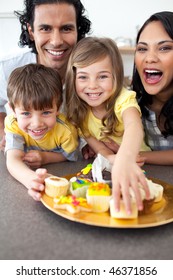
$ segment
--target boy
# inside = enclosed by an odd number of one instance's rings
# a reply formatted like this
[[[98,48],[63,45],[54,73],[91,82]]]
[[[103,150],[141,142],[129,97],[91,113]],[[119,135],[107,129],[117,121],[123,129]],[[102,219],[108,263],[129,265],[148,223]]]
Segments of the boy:
[[[29,193],[34,199],[39,200],[42,195],[38,192],[44,189],[43,181],[46,174],[46,169],[34,171],[29,167],[38,167],[43,164],[68,160],[74,161],[77,160],[78,146],[78,137],[76,128],[66,121],[65,116],[57,113],[62,103],[62,86],[61,79],[57,71],[49,67],[37,64],[29,64],[13,70],[9,78],[7,89],[9,104],[13,112],[12,114],[7,116],[5,120],[6,145],[5,150],[7,159],[6,161],[8,170],[12,176],[29,189]]]

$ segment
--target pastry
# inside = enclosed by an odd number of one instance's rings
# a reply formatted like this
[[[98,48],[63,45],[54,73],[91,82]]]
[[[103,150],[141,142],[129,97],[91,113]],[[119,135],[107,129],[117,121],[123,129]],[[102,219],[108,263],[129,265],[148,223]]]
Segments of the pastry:
[[[111,190],[108,184],[96,182],[94,182],[90,184],[87,190],[86,196],[87,200],[88,203],[92,206],[93,212],[104,212],[108,211],[109,207],[109,202],[111,198]]]
[[[88,179],[84,178],[76,177],[72,177],[70,180],[70,192],[71,194],[76,196],[77,197],[82,197],[86,198],[86,192],[88,188],[92,181]]]
[[[66,210],[71,213],[74,214],[80,212],[80,211],[91,212],[92,210],[91,206],[88,204],[86,199],[81,197],[77,198],[73,195],[70,195],[66,196],[62,196],[59,198],[54,198],[54,208],[58,209],[62,209]]]
[[[112,218],[121,219],[136,219],[138,216],[138,211],[137,206],[135,201],[132,201],[131,204],[131,213],[130,215],[126,213],[125,206],[123,200],[120,200],[120,209],[117,213],[117,211],[115,211],[114,201],[112,198],[110,201],[110,214]]]
[[[55,176],[51,176],[45,179],[45,193],[49,196],[54,198],[55,197],[60,197],[62,195],[66,195],[69,188],[69,181],[67,179],[60,177]]]

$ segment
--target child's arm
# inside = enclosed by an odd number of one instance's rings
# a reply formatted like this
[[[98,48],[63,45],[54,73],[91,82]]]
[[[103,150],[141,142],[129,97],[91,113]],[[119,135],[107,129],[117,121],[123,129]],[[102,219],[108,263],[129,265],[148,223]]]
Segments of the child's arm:
[[[54,152],[42,151],[34,150],[30,150],[24,155],[23,159],[27,164],[29,166],[33,168],[37,168],[43,165],[50,163],[62,162],[67,160],[67,158],[61,153]]]
[[[28,189],[28,193],[36,200],[40,200],[41,196],[40,192],[44,190],[44,180],[46,176],[47,172],[46,169],[40,169],[39,171],[35,172],[28,167],[23,161],[24,152],[20,150],[14,149],[10,150],[8,150],[6,154],[6,160],[7,168],[11,175]]]
[[[115,208],[119,211],[120,199],[121,192],[126,206],[126,211],[130,213],[131,211],[131,205],[130,200],[129,187],[132,187],[135,193],[138,208],[142,211],[143,205],[142,201],[138,187],[138,184],[141,184],[146,192],[146,197],[149,198],[149,192],[146,180],[144,175],[142,171],[136,162],[137,156],[139,152],[143,138],[143,130],[141,121],[139,113],[137,109],[132,107],[125,110],[122,115],[124,124],[124,133],[122,142],[120,147],[117,153],[113,164],[112,171],[112,179],[113,193],[115,204]]]
[[[159,165],[173,165],[173,150],[171,149],[169,150],[152,151],[140,152],[140,156],[145,157],[145,163]]]
[[[112,150],[109,149],[103,142],[98,140],[94,137],[91,136],[86,138],[85,139],[87,143],[92,149],[96,154],[97,155],[99,153],[106,158],[112,163],[114,162],[115,155]]]

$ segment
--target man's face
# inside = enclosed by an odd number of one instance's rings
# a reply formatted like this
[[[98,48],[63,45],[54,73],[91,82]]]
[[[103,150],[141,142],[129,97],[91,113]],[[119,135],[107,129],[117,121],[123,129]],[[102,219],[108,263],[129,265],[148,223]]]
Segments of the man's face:
[[[35,40],[35,44],[38,54],[37,62],[50,67],[57,69],[63,80],[64,78],[66,68],[70,54],[74,45],[76,44],[77,40],[76,12],[74,6],[64,3],[60,4],[44,4],[36,6],[35,9],[34,19],[33,26],[33,30],[28,23],[28,29],[30,36],[31,40]]]

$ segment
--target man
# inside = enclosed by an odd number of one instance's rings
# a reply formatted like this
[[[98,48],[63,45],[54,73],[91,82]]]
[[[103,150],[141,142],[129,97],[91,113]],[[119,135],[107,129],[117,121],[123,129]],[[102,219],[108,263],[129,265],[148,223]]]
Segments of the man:
[[[38,1],[24,0],[25,8],[23,12],[14,12],[18,17],[21,24],[21,32],[19,44],[22,47],[27,46],[30,48],[25,52],[20,53],[10,57],[6,57],[0,61],[0,140],[1,138],[0,149],[4,150],[5,141],[4,132],[4,121],[6,114],[5,105],[8,101],[6,91],[7,81],[10,74],[15,68],[31,63],[38,63],[57,69],[63,82],[64,80],[68,59],[74,45],[90,31],[91,23],[89,19],[84,15],[85,11],[84,7],[80,1],[81,0],[36,0]]]

